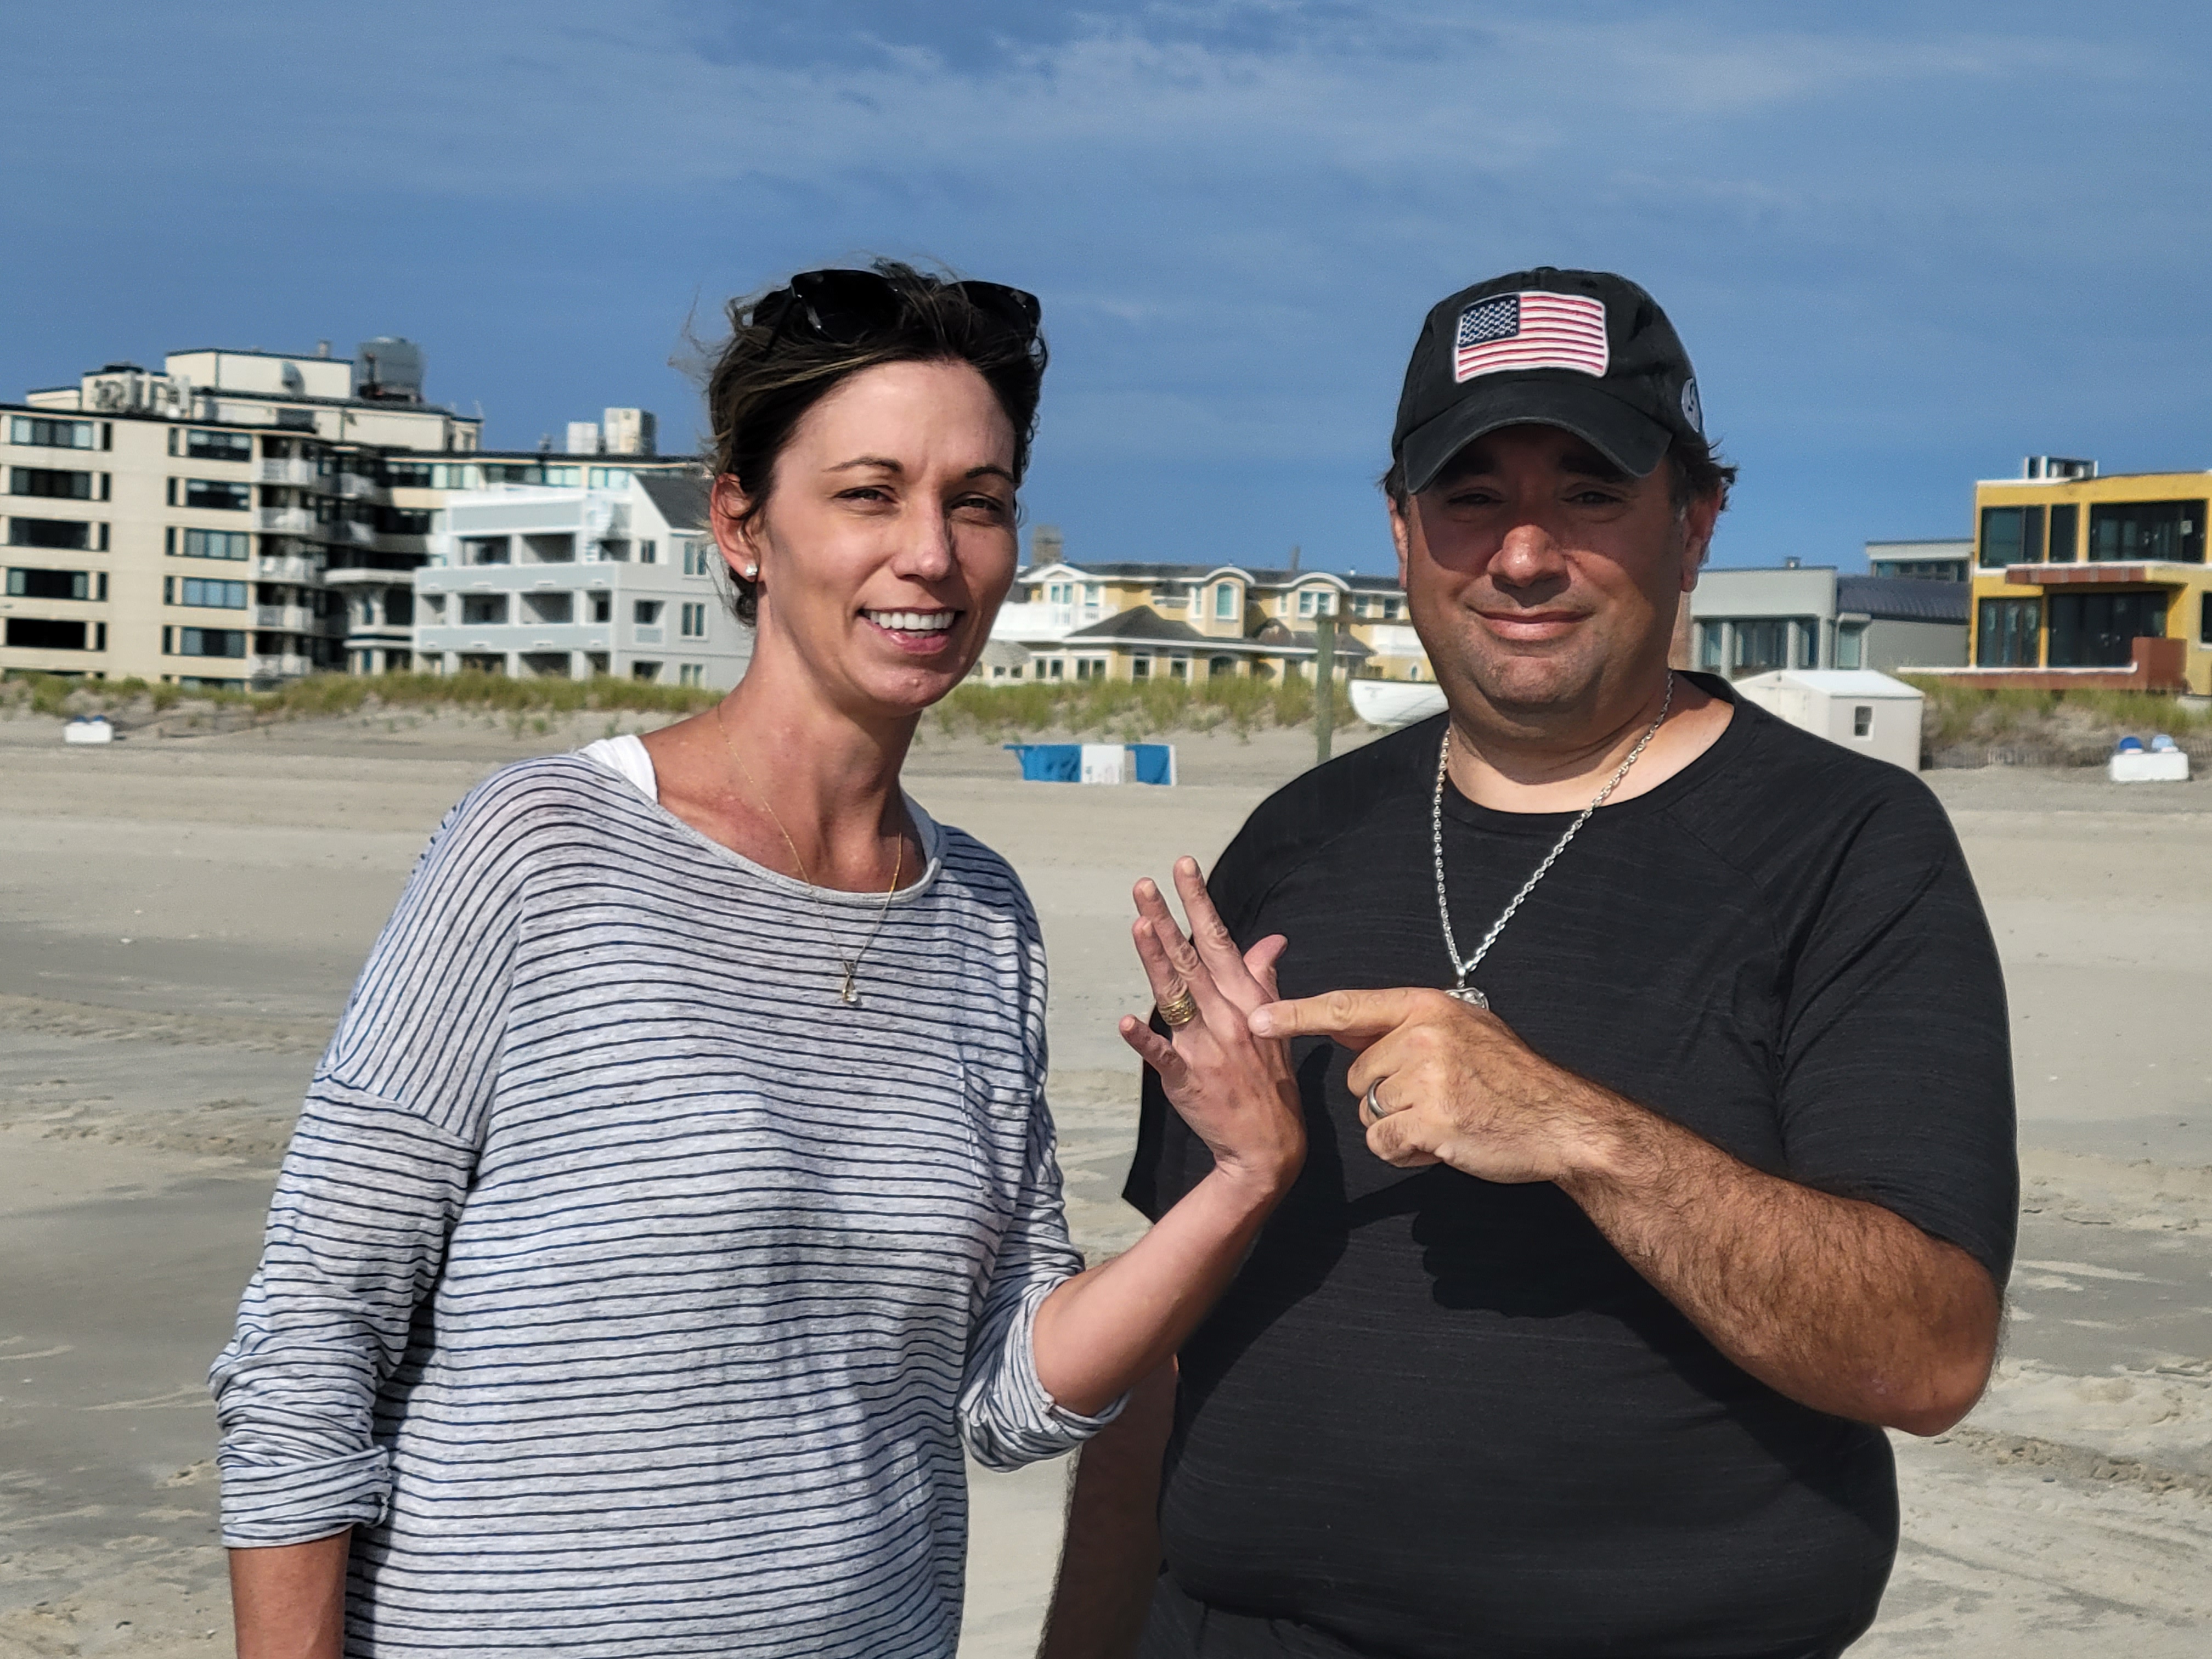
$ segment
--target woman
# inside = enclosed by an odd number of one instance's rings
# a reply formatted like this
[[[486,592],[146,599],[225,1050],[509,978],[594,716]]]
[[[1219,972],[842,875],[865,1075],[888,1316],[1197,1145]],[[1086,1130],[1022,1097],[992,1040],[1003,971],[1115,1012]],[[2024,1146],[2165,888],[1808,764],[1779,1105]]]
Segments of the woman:
[[[1242,960],[1216,937],[1193,864],[1176,871],[1206,956],[1187,943],[1150,884],[1139,887],[1139,947],[1174,1041],[1122,1023],[1218,1158],[1217,1174],[1123,1257],[1083,1273],[1063,1224],[1044,1084],[1044,979],[1035,915],[1004,861],[906,799],[897,780],[919,717],[973,665],[1016,568],[1016,507],[1045,356],[1030,295],[890,265],[806,274],[732,314],[733,337],[711,375],[714,532],[757,642],[744,682],[714,710],[652,735],[509,767],[467,797],[437,834],[363,973],[309,1094],[275,1198],[264,1256],[215,1375],[240,1654],[951,1655],[957,1636],[966,1515],[960,1443],[1000,1468],[1066,1451],[1109,1419],[1122,1392],[1169,1356],[1212,1301],[1304,1156],[1303,1133],[1283,1053],[1246,1033],[1279,940]]]

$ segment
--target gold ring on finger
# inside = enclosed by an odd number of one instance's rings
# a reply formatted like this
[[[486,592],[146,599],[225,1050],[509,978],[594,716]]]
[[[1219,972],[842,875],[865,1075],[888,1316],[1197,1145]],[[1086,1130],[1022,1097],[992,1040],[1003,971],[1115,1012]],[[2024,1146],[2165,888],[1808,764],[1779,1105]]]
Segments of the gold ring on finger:
[[[1179,987],[1173,995],[1158,1002],[1158,1010],[1162,1018],[1170,1028],[1178,1030],[1195,1020],[1199,1012],[1196,1003],[1187,988]]]

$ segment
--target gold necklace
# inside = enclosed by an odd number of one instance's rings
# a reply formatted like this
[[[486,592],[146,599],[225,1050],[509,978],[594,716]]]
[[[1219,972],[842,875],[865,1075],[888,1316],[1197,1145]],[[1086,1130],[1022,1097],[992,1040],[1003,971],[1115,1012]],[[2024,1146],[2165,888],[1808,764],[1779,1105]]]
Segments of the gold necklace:
[[[787,844],[808,896],[823,919],[823,931],[830,944],[831,953],[843,971],[839,999],[844,1005],[858,1005],[860,999],[857,977],[860,963],[881,931],[902,872],[904,835],[898,836],[893,876],[872,927],[859,948],[848,959],[838,954],[835,931],[830,925],[830,909],[822,901],[795,843],[735,747],[728,732],[720,702],[715,706],[716,724],[728,753]]]

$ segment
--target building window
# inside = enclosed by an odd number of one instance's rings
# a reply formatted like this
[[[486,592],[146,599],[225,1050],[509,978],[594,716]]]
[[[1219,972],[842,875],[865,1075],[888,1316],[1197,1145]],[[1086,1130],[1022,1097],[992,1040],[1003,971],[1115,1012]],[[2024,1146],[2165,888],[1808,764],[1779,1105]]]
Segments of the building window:
[[[2049,542],[2047,556],[2050,562],[2074,562],[2077,558],[2079,507],[2075,503],[2053,505],[2049,510]],[[1952,580],[1963,580],[1965,574],[1961,573]]]
[[[1975,665],[1983,667],[2033,667],[2039,665],[2040,601],[2034,599],[1985,599],[1978,605]]]
[[[252,460],[252,441],[250,435],[243,433],[191,429],[185,434],[185,454],[191,459],[245,463]]]
[[[683,545],[683,572],[686,576],[710,574],[710,555],[708,544],[694,540],[688,540]]]
[[[1734,676],[1741,677],[1781,669],[1787,665],[1790,625],[1787,620],[1777,618],[1737,620],[1734,624]]]
[[[94,647],[91,624],[80,621],[12,617],[6,619],[5,644],[13,648],[81,651]]]
[[[169,647],[169,636],[173,635],[173,654],[192,657],[244,658],[246,654],[246,634],[241,630],[203,629],[193,627],[165,628],[165,649]]]
[[[1214,656],[1208,660],[1208,678],[1223,678],[1233,675],[1235,667],[1234,659],[1224,656]]]
[[[388,459],[385,464],[386,483],[393,488],[433,488],[435,469],[432,463]]]
[[[522,596],[526,613],[525,621],[543,625],[562,625],[572,623],[574,616],[573,595],[568,592],[528,593]]]
[[[1836,637],[1835,666],[1840,670],[1856,670],[1864,667],[1863,645],[1866,624],[1858,623],[1838,624]]]
[[[462,544],[464,563],[471,566],[504,565],[509,563],[512,556],[510,538],[504,536],[464,538]]]
[[[685,603],[681,605],[679,623],[679,634],[682,638],[703,639],[707,633],[707,606],[702,603]]]
[[[1313,590],[1302,590],[1297,596],[1297,614],[1302,617],[1310,617],[1315,615],[1317,595]]]
[[[1818,666],[1820,640],[1821,624],[1818,618],[1800,618],[1792,625],[1797,647],[1797,666],[1801,669],[1813,669]]]
[[[1170,678],[1176,680],[1187,681],[1189,677],[1189,661],[1188,658],[1177,656],[1170,660]]]
[[[589,594],[589,622],[602,625],[611,622],[612,601],[611,593],[600,592]]]
[[[245,609],[247,605],[247,584],[242,581],[172,576],[164,578],[164,603],[207,608]]]
[[[1228,581],[1216,585],[1214,592],[1213,616],[1217,620],[1235,620],[1238,615],[1236,585]]]
[[[437,464],[433,466],[433,488],[459,490],[478,489],[483,485],[483,468],[474,464]]]
[[[633,679],[640,682],[654,683],[659,680],[661,667],[661,664],[656,661],[634,660],[631,672]]]
[[[1084,604],[1086,613],[1097,613],[1103,607],[1103,584],[1093,582],[1085,584],[1084,591]]]
[[[599,489],[618,489],[627,488],[632,477],[629,469],[616,467],[594,466],[588,469],[588,487]]]
[[[12,517],[9,520],[9,544],[15,546],[83,551],[94,550],[90,524],[81,521]]]
[[[2200,598],[2200,617],[2199,643],[2212,647],[2212,590],[2206,590]]]
[[[650,538],[638,541],[638,562],[642,564],[654,564],[657,561],[657,543]]]
[[[464,595],[461,601],[460,623],[465,627],[476,626],[504,625],[508,619],[508,595],[501,593],[488,595]]]
[[[168,552],[173,556],[231,561],[246,561],[250,556],[250,536],[245,532],[191,529],[183,531],[179,550],[178,532],[173,526],[167,532]]]
[[[2041,561],[2045,511],[2041,506],[1985,507],[1981,514],[1978,562],[1984,567],[1996,568]]]
[[[184,482],[184,505],[188,508],[230,511],[245,511],[250,507],[250,491],[246,484],[228,482],[187,478]]]
[[[633,622],[637,626],[651,626],[658,623],[663,602],[652,600],[635,600],[633,605]]]
[[[1873,710],[1870,705],[1855,705],[1853,708],[1853,722],[1852,730],[1854,738],[1864,738],[1871,734]]]
[[[94,474],[88,471],[15,467],[9,469],[9,490],[12,495],[42,498],[87,500],[94,499]]]
[[[30,568],[10,568],[7,573],[6,592],[9,597],[84,601],[107,599],[107,574]]]
[[[2205,562],[2204,528],[2208,503],[2201,500],[2172,501],[2094,503],[2089,510],[2088,557],[2093,561]]]
[[[94,447],[93,422],[19,416],[10,419],[9,441],[21,446],[91,450]]]
[[[1133,680],[1144,681],[1151,678],[1152,658],[1148,655],[1133,655],[1131,659],[1131,677]]]
[[[679,684],[685,686],[697,687],[703,684],[703,664],[681,664],[679,667]]]
[[[1702,621],[1696,623],[1698,666],[1705,671],[1717,672],[1723,669],[1725,624],[1717,621]]]
[[[2126,667],[2132,662],[2132,641],[2142,637],[2162,637],[2165,634],[2166,597],[2160,592],[2124,592],[2113,593],[2053,593],[2050,598],[2049,665],[2055,667]]]
[[[431,510],[380,507],[375,509],[374,522],[380,532],[398,536],[418,537],[428,535],[432,531],[434,514]]]

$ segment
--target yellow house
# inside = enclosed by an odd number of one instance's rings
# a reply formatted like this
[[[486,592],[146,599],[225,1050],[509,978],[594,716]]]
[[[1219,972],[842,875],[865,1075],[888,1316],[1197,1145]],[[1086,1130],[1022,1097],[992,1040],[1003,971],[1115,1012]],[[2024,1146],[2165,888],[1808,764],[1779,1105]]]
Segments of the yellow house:
[[[1976,486],[1972,667],[1962,672],[1982,682],[2056,690],[2096,686],[2212,694],[2212,569],[2206,563],[2206,523],[2212,512],[2212,471],[2167,472],[2099,477],[2094,462],[2033,456],[2018,479],[1983,481]]]
[[[1337,622],[1336,667],[1340,675],[1418,680],[1431,678],[1427,659],[1407,615],[1404,598],[1394,577],[1277,568],[1127,562],[1073,563],[1058,558],[1023,570],[994,629],[993,645],[971,678],[1001,684],[1038,679],[1186,679],[1233,675],[1273,678],[1310,673],[1319,618]]]

